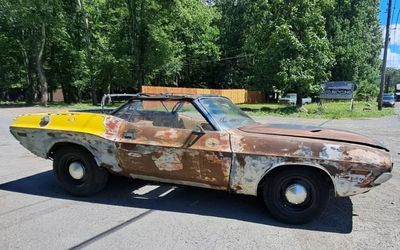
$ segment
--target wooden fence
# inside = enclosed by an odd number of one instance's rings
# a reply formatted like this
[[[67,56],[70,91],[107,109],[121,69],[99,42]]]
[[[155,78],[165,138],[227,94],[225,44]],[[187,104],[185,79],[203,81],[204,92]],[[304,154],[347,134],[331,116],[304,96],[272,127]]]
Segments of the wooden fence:
[[[170,87],[152,86],[142,86],[142,93],[155,94],[167,93],[170,94],[209,94],[225,96],[237,104],[244,103],[265,103],[265,94],[261,91],[250,91],[243,89],[213,89],[191,88]]]

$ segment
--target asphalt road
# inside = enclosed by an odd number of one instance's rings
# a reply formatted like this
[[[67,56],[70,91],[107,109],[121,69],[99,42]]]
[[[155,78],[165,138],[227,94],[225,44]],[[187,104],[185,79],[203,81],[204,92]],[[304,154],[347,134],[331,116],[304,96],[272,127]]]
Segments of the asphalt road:
[[[10,109],[0,108],[0,249],[60,249],[77,248],[100,249],[292,249],[377,249],[400,249],[400,142],[400,116],[395,116],[376,119],[354,120],[287,119],[272,117],[256,118],[261,121],[317,125],[350,130],[367,135],[384,142],[390,149],[395,163],[394,176],[390,181],[368,193],[349,198],[332,199],[328,208],[318,220],[306,225],[298,226],[290,226],[277,222],[270,218],[256,198],[217,191],[188,187],[180,187],[134,180],[115,176],[104,191],[97,195],[87,198],[77,198],[69,195],[59,188],[51,171],[51,162],[34,156],[22,147],[8,132],[8,125],[14,116],[23,113],[40,111],[38,108],[16,108]]]

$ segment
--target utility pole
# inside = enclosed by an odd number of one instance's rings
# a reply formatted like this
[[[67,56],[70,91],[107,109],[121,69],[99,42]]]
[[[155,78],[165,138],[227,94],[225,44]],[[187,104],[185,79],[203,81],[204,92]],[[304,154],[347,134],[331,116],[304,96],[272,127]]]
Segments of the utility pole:
[[[390,88],[391,82],[391,76],[389,73],[386,78],[386,81],[384,91],[386,93],[388,93]]]
[[[382,110],[382,103],[383,95],[385,80],[385,76],[387,57],[387,53],[389,41],[390,23],[391,18],[391,14],[392,0],[388,0],[388,11],[386,27],[385,41],[384,48],[383,62],[382,64],[381,75],[380,90],[378,98],[378,110]]]

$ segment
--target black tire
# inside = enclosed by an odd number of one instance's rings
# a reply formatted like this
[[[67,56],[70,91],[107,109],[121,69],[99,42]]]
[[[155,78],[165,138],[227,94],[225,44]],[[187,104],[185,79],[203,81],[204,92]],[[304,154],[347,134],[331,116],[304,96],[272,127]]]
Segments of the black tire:
[[[61,187],[71,194],[78,196],[88,196],[96,193],[103,189],[107,183],[108,179],[108,172],[104,167],[99,167],[91,154],[87,151],[78,147],[68,147],[70,146],[61,148],[54,153],[53,168],[54,173]],[[84,173],[82,178],[78,180],[72,177],[69,171],[69,165],[73,162],[79,162],[84,168]]]
[[[286,168],[272,174],[265,179],[263,191],[263,199],[269,213],[276,219],[282,222],[290,224],[304,224],[318,217],[326,207],[329,200],[329,184],[321,174],[315,170],[307,168],[294,166],[291,168]],[[307,192],[307,196],[303,202],[299,204],[294,204],[290,202],[285,194],[288,187],[294,184],[299,184],[304,187]]]

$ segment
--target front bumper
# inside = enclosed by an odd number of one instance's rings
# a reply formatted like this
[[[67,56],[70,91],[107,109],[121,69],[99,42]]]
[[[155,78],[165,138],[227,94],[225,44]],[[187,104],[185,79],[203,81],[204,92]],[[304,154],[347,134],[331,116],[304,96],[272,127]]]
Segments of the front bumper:
[[[373,177],[372,173],[368,175],[354,174],[350,174],[343,176],[335,176],[335,182],[336,196],[341,197],[351,196],[368,192],[375,186],[377,186],[383,183],[388,181],[393,175],[389,172],[385,172],[377,177]]]
[[[387,181],[392,178],[392,174],[387,172],[385,173],[383,173],[378,177],[374,180],[373,184],[375,185],[379,185]]]

